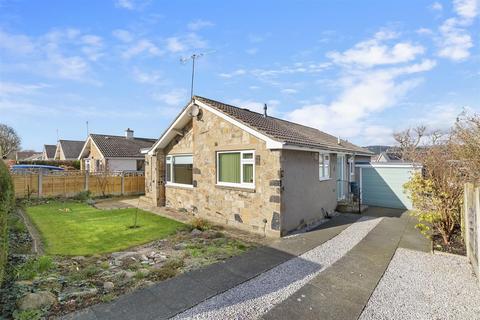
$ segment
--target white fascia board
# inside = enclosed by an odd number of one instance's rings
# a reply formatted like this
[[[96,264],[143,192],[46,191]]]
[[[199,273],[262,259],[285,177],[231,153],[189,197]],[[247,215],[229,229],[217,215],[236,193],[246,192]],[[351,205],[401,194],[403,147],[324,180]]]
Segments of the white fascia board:
[[[254,129],[253,129],[237,120],[236,120],[222,112],[217,110],[214,108],[200,101],[195,101],[196,104],[212,113],[233,124],[243,130],[264,141],[265,141],[268,149],[281,149],[284,144],[269,137],[265,135]]]
[[[83,146],[81,151],[77,159],[78,160],[79,160],[83,159],[83,155],[85,151],[86,147],[88,144],[89,140],[91,140],[91,138],[89,135],[86,141],[85,140],[84,146]]]
[[[185,117],[189,115],[187,113],[192,103],[191,103],[187,105],[182,112],[177,118],[169,127],[153,146],[146,152],[149,155],[154,155],[155,150],[167,140],[169,141],[174,137],[176,136],[176,132],[175,134],[174,131],[179,123],[184,120]]]

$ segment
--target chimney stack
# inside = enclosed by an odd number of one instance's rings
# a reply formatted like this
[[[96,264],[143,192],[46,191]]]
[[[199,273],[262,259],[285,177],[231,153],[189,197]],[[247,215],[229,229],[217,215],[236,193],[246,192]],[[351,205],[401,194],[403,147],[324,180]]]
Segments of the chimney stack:
[[[125,138],[128,139],[133,139],[134,135],[134,131],[129,128],[128,127],[125,131]]]
[[[267,110],[268,108],[266,102],[264,105],[264,117],[267,117]]]

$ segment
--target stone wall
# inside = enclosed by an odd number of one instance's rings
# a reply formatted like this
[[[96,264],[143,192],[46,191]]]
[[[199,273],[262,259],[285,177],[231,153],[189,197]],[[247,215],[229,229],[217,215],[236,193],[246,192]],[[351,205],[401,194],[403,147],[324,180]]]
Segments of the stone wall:
[[[183,131],[183,138],[180,134],[174,141],[165,148],[165,155],[182,154],[189,153],[193,154],[193,180],[196,185],[193,189],[174,186],[165,186],[165,202],[168,207],[190,211],[201,217],[211,220],[217,223],[232,225],[246,230],[273,236],[280,236],[280,214],[281,210],[280,191],[280,151],[271,151],[266,148],[265,142],[207,111],[203,110],[202,120],[193,120]],[[255,190],[216,186],[216,151],[255,150]]]

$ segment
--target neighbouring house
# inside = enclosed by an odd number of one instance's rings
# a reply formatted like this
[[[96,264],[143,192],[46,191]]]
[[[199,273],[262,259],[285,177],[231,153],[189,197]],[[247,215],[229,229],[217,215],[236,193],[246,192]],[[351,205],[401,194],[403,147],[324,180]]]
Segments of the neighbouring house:
[[[68,140],[59,140],[57,144],[55,153],[54,160],[77,160],[78,157],[82,148],[85,143],[85,141]]]
[[[156,206],[164,206],[188,211],[209,220],[276,237],[285,235],[292,231],[315,223],[335,210],[338,202],[347,196],[349,181],[355,180],[355,161],[368,162],[373,153],[365,149],[313,128],[269,116],[266,108],[263,114],[194,95],[190,102],[146,154],[146,191],[145,200]]]
[[[141,152],[142,149],[150,149],[157,139],[141,138],[134,137],[134,130],[127,129],[124,136],[97,134],[90,134],[85,142],[78,158],[81,162],[81,169],[89,172],[112,171],[144,171],[145,167],[145,156]]]
[[[43,153],[42,156],[42,160],[53,160],[55,157],[56,150],[57,146],[55,145],[44,145]]]
[[[374,162],[403,162],[403,161],[399,155],[395,153],[391,152],[381,152],[381,153],[376,155],[372,157],[371,161]]]
[[[24,151],[19,151],[15,152],[15,158],[14,156],[15,161],[21,161],[38,160],[36,159],[40,153],[36,151],[30,150],[26,150]]]
[[[36,153],[22,160],[27,161],[31,161],[42,160],[43,156],[43,153]]]

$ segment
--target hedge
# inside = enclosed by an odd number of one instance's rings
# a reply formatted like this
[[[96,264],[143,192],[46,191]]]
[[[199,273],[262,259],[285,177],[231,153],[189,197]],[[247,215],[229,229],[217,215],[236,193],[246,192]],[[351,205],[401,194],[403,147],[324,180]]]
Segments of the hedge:
[[[12,180],[7,167],[4,162],[0,159],[0,287],[3,282],[4,277],[5,273],[5,266],[7,261],[8,247],[8,228],[7,223],[8,219],[8,215],[13,209],[15,204],[14,201],[14,192]]]
[[[45,165],[58,166],[62,167],[73,168],[79,170],[80,170],[80,161],[78,160],[36,160],[26,161],[22,160],[17,162],[19,164],[26,164]]]

